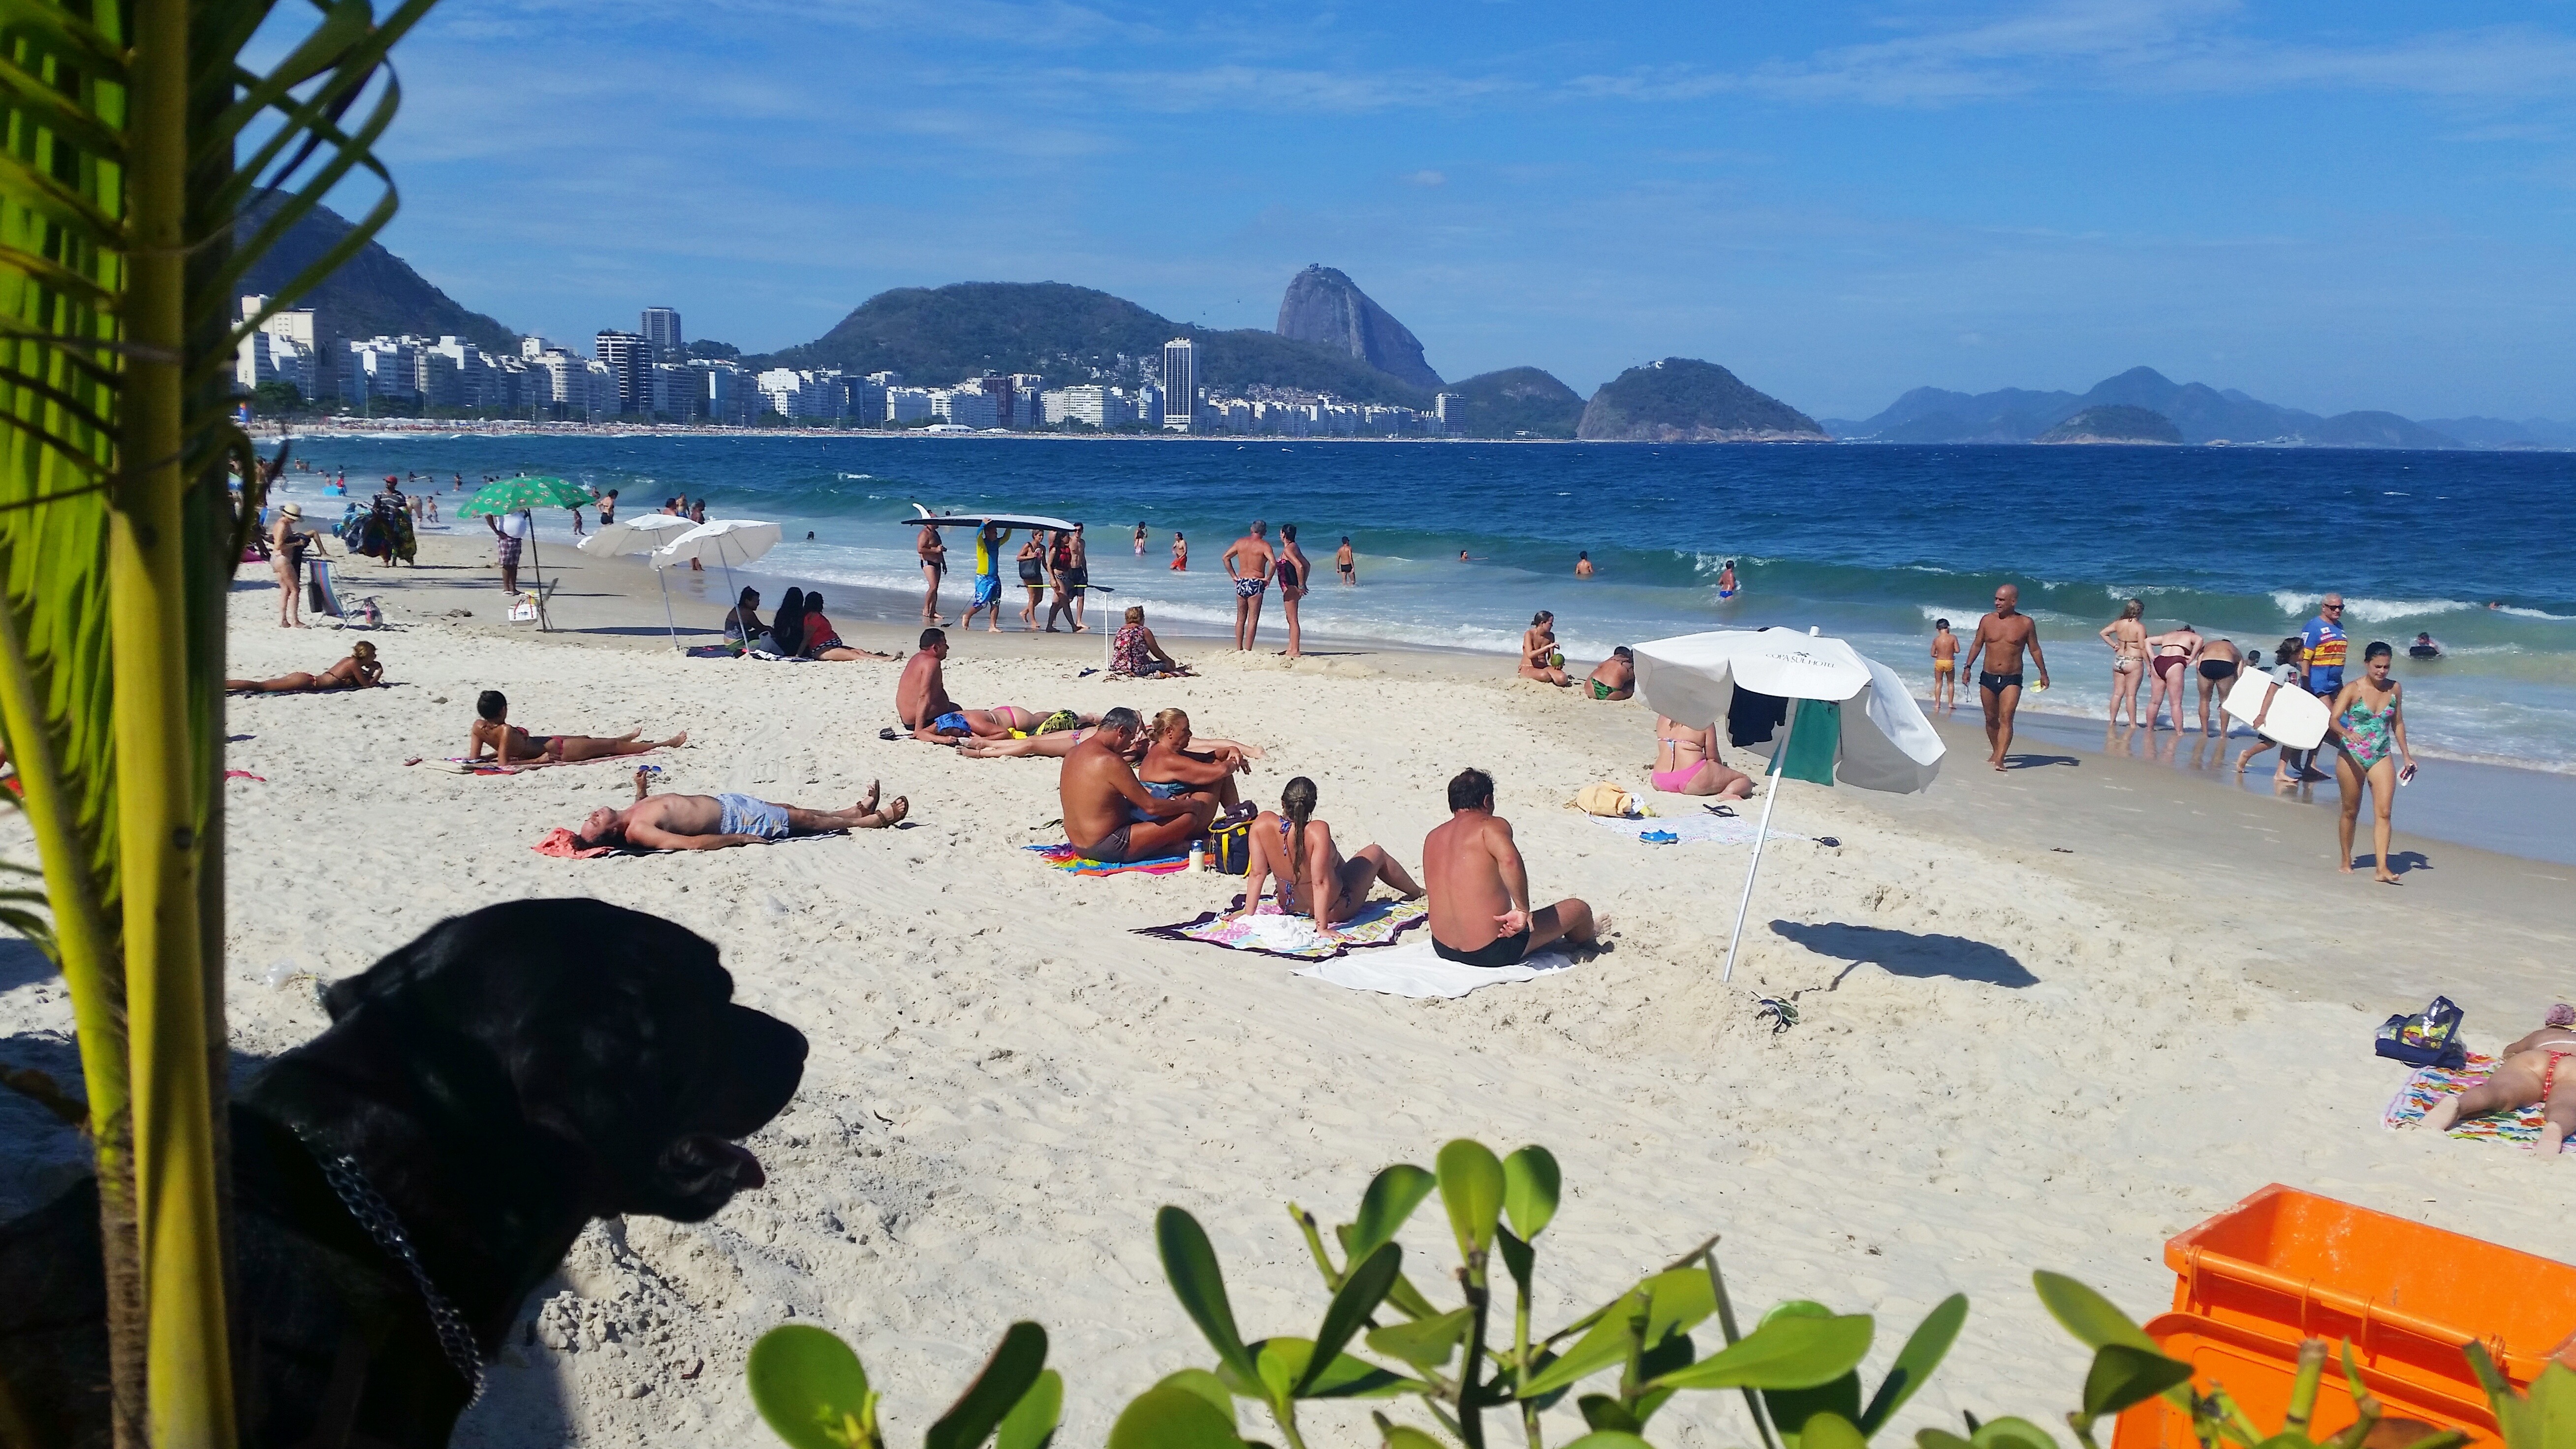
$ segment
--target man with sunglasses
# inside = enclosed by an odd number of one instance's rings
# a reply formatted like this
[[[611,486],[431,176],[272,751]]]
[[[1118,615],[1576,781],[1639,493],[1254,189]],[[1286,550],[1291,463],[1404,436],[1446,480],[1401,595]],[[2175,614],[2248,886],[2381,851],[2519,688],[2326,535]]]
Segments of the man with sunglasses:
[[[2018,586],[2005,583],[1994,594],[1995,609],[1980,618],[1961,671],[1975,675],[1992,752],[1989,763],[1997,771],[2006,770],[2005,757],[2014,737],[2014,719],[2024,684],[2023,652],[2026,648],[2039,673],[2039,687],[2048,688],[2049,676],[2033,619],[2017,610]],[[1985,656],[1986,669],[1978,671],[1980,654]]]
[[[2346,630],[2342,623],[2346,605],[2339,592],[2328,592],[2321,602],[2318,615],[2307,624],[2301,635],[2305,688],[2330,704],[2341,692],[2348,645]],[[2314,752],[2309,752],[2300,761],[2301,779],[2313,782],[2331,778],[2314,767]]]

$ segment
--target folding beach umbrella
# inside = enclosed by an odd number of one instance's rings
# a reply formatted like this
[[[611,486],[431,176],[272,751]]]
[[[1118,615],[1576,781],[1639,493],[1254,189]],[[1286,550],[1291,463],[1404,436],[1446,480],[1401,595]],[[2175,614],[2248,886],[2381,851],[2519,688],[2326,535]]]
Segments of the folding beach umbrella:
[[[1899,793],[1922,792],[1934,781],[1945,748],[1898,674],[1840,640],[1782,629],[1713,631],[1635,645],[1636,691],[1659,713],[1693,729],[1724,723],[1737,688],[1795,703],[1775,746],[1769,773],[1775,778],[1765,804],[1721,979],[1730,979],[1767,831],[1784,779],[1793,778]]]
[[[780,525],[769,522],[727,519],[711,520],[673,538],[652,553],[649,559],[658,572],[689,561],[717,561],[726,574],[728,596],[738,598],[730,570],[736,562],[747,566],[780,544],[783,534]]]
[[[593,491],[555,476],[521,476],[486,484],[457,509],[458,517],[497,516],[541,508],[579,508],[594,503]],[[532,531],[529,539],[531,570],[538,584],[537,596],[541,628],[551,628],[545,617],[542,563]]]
[[[652,513],[605,525],[575,544],[580,551],[599,557],[651,552],[670,539],[697,527],[691,520],[676,515]],[[666,607],[666,624],[675,648],[680,648],[667,594],[667,582],[657,567],[655,574]]]

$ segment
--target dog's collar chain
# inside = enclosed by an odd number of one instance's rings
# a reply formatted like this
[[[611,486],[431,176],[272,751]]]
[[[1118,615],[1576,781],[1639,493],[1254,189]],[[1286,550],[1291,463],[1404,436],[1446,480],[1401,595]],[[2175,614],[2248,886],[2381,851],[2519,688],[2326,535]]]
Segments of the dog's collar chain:
[[[377,1193],[354,1158],[328,1150],[299,1125],[292,1130],[314,1158],[339,1200],[378,1245],[407,1269],[431,1316],[443,1353],[469,1387],[468,1407],[479,1401],[485,1386],[484,1368],[477,1343],[461,1312],[433,1283],[391,1206]]]

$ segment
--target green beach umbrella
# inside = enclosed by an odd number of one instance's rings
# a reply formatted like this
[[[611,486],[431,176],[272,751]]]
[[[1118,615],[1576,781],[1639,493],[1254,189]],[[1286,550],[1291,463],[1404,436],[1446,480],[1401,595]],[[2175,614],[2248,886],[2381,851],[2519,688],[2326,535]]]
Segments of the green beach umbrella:
[[[592,490],[559,477],[522,475],[485,485],[457,510],[458,517],[499,516],[542,508],[572,509],[591,505],[595,500]],[[541,556],[536,552],[533,533],[529,540],[531,551],[531,569],[537,580],[538,617],[541,629],[551,629],[546,612]]]

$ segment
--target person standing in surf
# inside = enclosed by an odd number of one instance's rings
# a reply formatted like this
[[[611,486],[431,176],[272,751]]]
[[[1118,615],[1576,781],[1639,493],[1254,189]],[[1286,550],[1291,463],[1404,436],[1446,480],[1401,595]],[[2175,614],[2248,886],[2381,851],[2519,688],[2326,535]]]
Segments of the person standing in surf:
[[[944,573],[946,548],[936,524],[925,524],[918,537],[916,547],[926,587],[922,616],[926,625],[943,625],[946,621],[938,615],[938,594],[940,581]]]
[[[1255,647],[1263,596],[1268,586],[1276,555],[1267,540],[1267,526],[1264,520],[1254,520],[1249,533],[1230,546],[1221,559],[1232,582],[1236,598],[1235,649],[1247,652]]]
[[[1145,522],[1141,521],[1135,527],[1133,538],[1135,556],[1142,557],[1146,553],[1147,529]]]
[[[2318,612],[2301,633],[2306,690],[2331,705],[2343,689],[2348,638],[2342,622],[2346,604],[2339,592],[2328,592],[2321,601]],[[2301,780],[2313,783],[2330,778],[2316,767],[2314,751],[2302,758],[2299,772]]]
[[[1723,563],[1718,582],[1719,597],[1721,601],[1733,598],[1740,590],[1733,559],[1726,559]]]
[[[1280,595],[1288,631],[1287,659],[1294,660],[1300,657],[1302,643],[1299,602],[1309,591],[1311,580],[1311,564],[1298,542],[1296,524],[1283,524],[1280,531],[1281,540],[1273,571],[1280,588]]]
[[[1337,568],[1343,586],[1356,586],[1355,563],[1355,554],[1349,538],[1345,535],[1341,539],[1336,555]]]
[[[1975,672],[1981,655],[1989,668],[1977,675],[1986,731],[1992,750],[1989,762],[1994,771],[2006,770],[2005,757],[2012,743],[2015,717],[2024,686],[2023,652],[2027,650],[2039,673],[2039,688],[2048,688],[2049,676],[2033,619],[2018,611],[2018,587],[2005,583],[1994,594],[1995,609],[1980,618],[1962,669]]]

